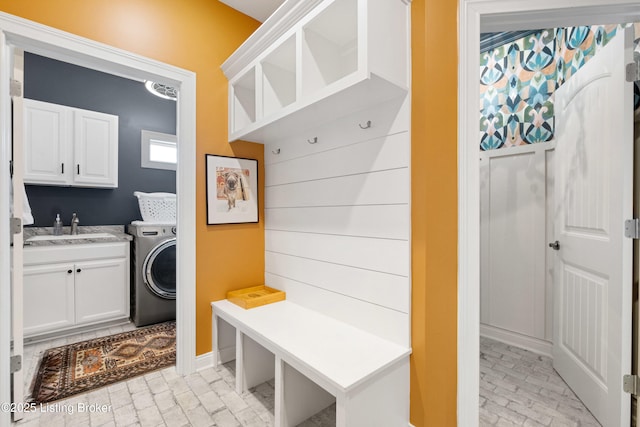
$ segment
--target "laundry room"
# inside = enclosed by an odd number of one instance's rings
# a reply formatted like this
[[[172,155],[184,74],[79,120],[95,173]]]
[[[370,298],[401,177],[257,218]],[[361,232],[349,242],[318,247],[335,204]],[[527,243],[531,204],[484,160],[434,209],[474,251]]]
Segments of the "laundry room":
[[[49,348],[118,333],[132,333],[153,325],[172,329],[171,363],[175,363],[176,229],[175,221],[177,152],[176,127],[176,89],[157,83],[131,80],[27,52],[23,56],[23,92],[18,104],[14,98],[14,130],[17,119],[23,124],[22,144],[14,131],[14,144],[20,144],[24,161],[14,165],[14,176],[21,174],[24,181],[23,221],[25,225],[23,279],[24,303],[25,383],[27,389],[43,353]]]

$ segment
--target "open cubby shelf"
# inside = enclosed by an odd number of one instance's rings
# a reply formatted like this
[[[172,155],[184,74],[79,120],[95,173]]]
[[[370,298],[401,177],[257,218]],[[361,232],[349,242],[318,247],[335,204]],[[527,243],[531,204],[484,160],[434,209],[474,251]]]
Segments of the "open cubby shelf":
[[[244,45],[225,62],[222,67],[230,82],[229,141],[244,140],[264,143],[291,133],[295,129],[325,123],[363,107],[377,104],[393,98],[406,95],[409,82],[408,58],[409,54],[408,43],[409,16],[407,4],[401,0],[304,0],[300,2],[287,1],[283,4],[284,13],[290,8],[292,16],[279,15],[269,19],[262,25],[272,32],[273,43],[268,46],[259,45],[268,36],[263,33],[250,37]],[[303,16],[296,16],[297,9],[305,4],[316,5]]]

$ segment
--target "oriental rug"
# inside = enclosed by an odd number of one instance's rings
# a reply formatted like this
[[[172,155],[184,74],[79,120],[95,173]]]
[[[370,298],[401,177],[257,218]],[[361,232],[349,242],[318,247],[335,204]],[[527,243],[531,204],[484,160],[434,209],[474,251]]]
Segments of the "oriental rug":
[[[42,356],[32,384],[31,402],[46,403],[89,391],[175,364],[176,354],[176,343],[175,322],[171,321],[122,333],[75,343],[46,350]]]

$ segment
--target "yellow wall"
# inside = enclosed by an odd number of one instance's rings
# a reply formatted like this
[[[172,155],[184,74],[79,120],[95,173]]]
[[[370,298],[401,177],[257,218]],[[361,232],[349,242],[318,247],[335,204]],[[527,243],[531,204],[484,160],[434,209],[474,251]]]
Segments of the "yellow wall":
[[[262,167],[263,149],[261,145],[246,143],[227,144],[227,86],[219,65],[256,29],[258,23],[228,8],[216,0],[0,0],[0,10],[190,70],[197,72],[197,313],[197,353],[202,354],[211,350],[210,301],[223,298],[226,290],[262,282],[264,267],[264,236],[263,221],[256,225],[206,226],[204,153],[256,158]],[[413,84],[412,167],[412,239],[413,277],[411,393],[411,421],[416,427],[429,426],[448,427],[456,424],[457,191],[457,53],[457,0],[412,0]]]
[[[263,145],[244,143],[227,144],[227,81],[219,66],[260,24],[215,0],[30,0],[26,1],[0,0],[0,10],[189,70],[197,73],[197,118],[196,197],[197,203],[196,226],[197,255],[196,260],[196,290],[197,354],[211,351],[211,330],[210,301],[224,298],[227,290],[263,283],[264,270],[264,221],[255,224],[222,226],[206,226],[204,155],[208,153],[258,159],[262,176]]]
[[[412,343],[413,351],[411,369],[411,423],[417,427],[428,426],[456,426],[457,300],[457,49],[457,0],[412,0],[412,11],[412,234]]]

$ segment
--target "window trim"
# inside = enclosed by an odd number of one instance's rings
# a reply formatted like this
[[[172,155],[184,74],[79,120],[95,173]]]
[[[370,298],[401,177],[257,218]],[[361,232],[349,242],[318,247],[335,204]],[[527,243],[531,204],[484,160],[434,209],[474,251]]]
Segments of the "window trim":
[[[152,139],[168,143],[175,143],[177,152],[177,139],[176,135],[169,134],[145,130],[141,130],[141,167],[144,168],[171,170],[175,171],[177,168],[177,163],[161,162],[150,160],[150,147]]]

